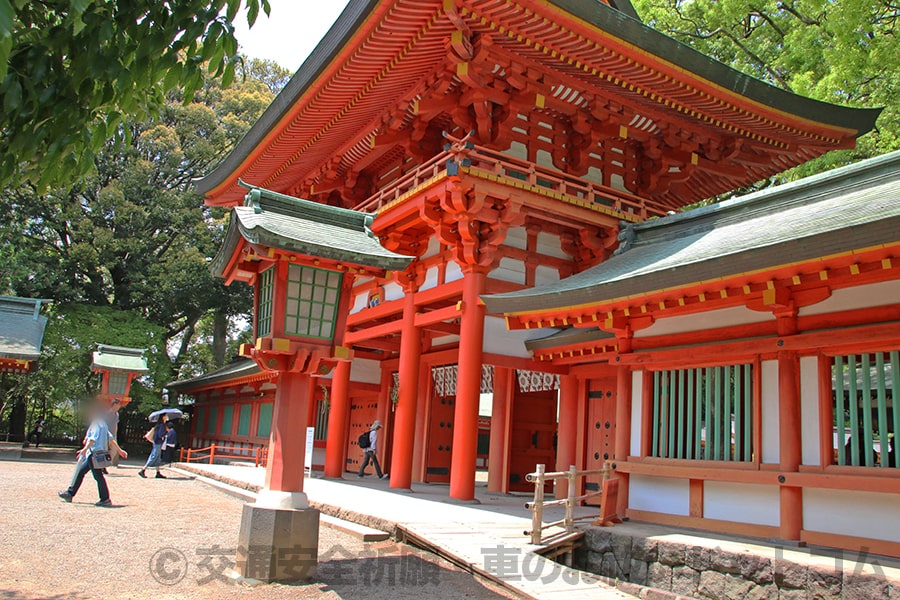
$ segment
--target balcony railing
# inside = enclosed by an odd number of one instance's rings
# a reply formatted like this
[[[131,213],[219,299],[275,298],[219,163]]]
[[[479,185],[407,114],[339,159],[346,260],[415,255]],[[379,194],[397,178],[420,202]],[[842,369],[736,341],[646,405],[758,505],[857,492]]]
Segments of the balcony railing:
[[[378,212],[390,205],[403,200],[421,187],[447,176],[462,173],[530,189],[540,194],[583,205],[603,207],[623,219],[631,221],[642,221],[655,216],[663,216],[670,212],[668,208],[630,193],[596,183],[475,145],[466,143],[454,145],[388,185],[357,206],[357,210],[368,212]]]

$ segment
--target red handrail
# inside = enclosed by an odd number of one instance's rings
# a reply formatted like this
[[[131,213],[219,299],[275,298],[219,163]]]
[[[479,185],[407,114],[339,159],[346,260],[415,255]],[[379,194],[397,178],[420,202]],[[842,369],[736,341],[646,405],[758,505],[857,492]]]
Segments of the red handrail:
[[[632,215],[641,220],[654,216],[664,216],[671,210],[667,207],[642,198],[634,194],[597,183],[479,146],[468,145],[462,149],[454,148],[440,153],[383,188],[355,207],[357,211],[376,212],[431,179],[441,176],[447,176],[447,163],[452,160],[460,164],[464,158],[468,164],[461,164],[476,177],[479,172],[522,181],[533,187],[545,188],[581,201],[603,205],[623,215]]]
[[[253,459],[256,466],[266,466],[268,450],[266,446],[246,447],[237,447],[233,445],[223,444],[213,444],[209,446],[201,448],[190,448],[186,449],[182,448],[179,456],[180,462],[185,462],[189,463],[194,461],[207,460],[209,464],[213,464],[216,458],[234,458]],[[248,453],[250,450],[252,454]]]

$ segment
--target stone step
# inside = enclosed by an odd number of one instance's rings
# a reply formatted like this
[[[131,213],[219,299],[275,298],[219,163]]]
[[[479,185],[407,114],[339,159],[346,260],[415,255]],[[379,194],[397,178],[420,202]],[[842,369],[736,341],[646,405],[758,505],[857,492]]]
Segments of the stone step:
[[[364,542],[373,542],[386,540],[391,536],[387,532],[363,525],[321,513],[320,518],[321,524],[343,532],[359,539]],[[174,467],[169,468],[180,474],[194,478],[199,481],[223,492],[248,502],[254,502],[256,498],[256,493],[194,472]]]

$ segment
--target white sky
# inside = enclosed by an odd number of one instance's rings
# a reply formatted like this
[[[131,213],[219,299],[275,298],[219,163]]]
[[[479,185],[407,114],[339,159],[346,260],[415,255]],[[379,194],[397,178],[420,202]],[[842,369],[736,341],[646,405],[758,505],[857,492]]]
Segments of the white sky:
[[[262,11],[252,29],[247,26],[246,13],[243,9],[235,20],[236,34],[241,51],[250,57],[273,60],[294,73],[338,17],[349,0],[270,0],[271,16],[267,18]]]

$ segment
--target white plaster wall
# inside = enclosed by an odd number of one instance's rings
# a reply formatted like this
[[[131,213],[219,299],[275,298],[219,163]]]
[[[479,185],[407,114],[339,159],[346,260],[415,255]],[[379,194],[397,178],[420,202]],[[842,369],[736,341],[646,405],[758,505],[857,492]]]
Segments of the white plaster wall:
[[[707,481],[704,484],[704,517],[712,519],[772,526],[778,526],[780,519],[780,495],[778,486],[770,485]]]
[[[449,261],[446,266],[445,283],[447,283],[464,278],[463,277],[463,274],[458,264],[454,261]]]
[[[535,285],[537,286],[545,284],[552,283],[559,281],[559,271],[555,268],[539,265],[535,268]]]
[[[313,456],[312,465],[325,465],[325,455],[326,451],[325,448],[314,448],[313,452]]]
[[[764,322],[773,319],[772,314],[758,311],[754,311],[744,307],[734,307],[695,314],[658,319],[651,327],[635,332],[635,337],[648,337],[673,334],[724,327]]]
[[[502,258],[497,268],[490,272],[490,277],[492,278],[524,285],[525,283],[525,265],[522,261],[509,258]]]
[[[366,293],[360,293],[355,296],[349,314],[354,314],[364,309],[367,305],[369,293],[365,292]]]
[[[570,257],[562,250],[560,238],[558,236],[543,232],[539,232],[537,238],[537,253],[564,259],[569,259]]]
[[[643,393],[642,389],[643,383],[643,372],[635,370],[632,374],[631,435],[630,439],[631,441],[630,454],[633,456],[640,456],[641,450],[641,445],[643,397]]]
[[[819,447],[820,437],[819,431],[818,378],[818,359],[814,357],[801,357],[800,362],[801,394],[801,431],[802,453],[802,465],[820,465]]]
[[[525,227],[518,227],[507,230],[503,245],[509,246],[525,250],[527,249],[527,232]]]
[[[384,301],[390,301],[399,299],[403,298],[405,294],[401,286],[394,282],[388,282],[383,286],[384,292]]]
[[[885,305],[894,304],[900,296],[900,280],[898,280],[835,290],[829,299],[814,305],[801,308],[799,312],[799,316],[811,315]]]
[[[437,287],[439,278],[439,269],[437,266],[433,266],[426,271],[424,280],[420,286],[418,290],[422,291],[436,287]]]
[[[690,500],[689,481],[685,479],[668,478],[638,475],[631,475],[629,479],[629,508],[637,510],[643,510],[675,515],[689,516],[689,504]]]
[[[892,541],[900,540],[900,518],[898,518],[898,498],[896,494],[824,489],[804,488],[803,493],[803,526],[805,530]]]
[[[483,352],[523,358],[532,358],[529,352],[525,347],[525,340],[544,338],[557,330],[548,328],[524,330],[508,330],[504,319],[495,317],[485,317],[484,330]]]
[[[460,338],[459,335],[449,335],[445,336],[437,337],[432,340],[432,346],[439,346],[447,344],[452,343],[458,342]]]
[[[769,360],[761,362],[762,392],[762,463],[780,463],[779,423],[778,408],[778,361]]]
[[[367,359],[354,358],[351,363],[351,368],[350,379],[355,382],[380,384],[381,380],[381,369],[379,361]]]
[[[429,238],[426,251],[423,255],[423,258],[427,258],[435,255],[439,253],[441,249],[439,240],[435,235]]]

